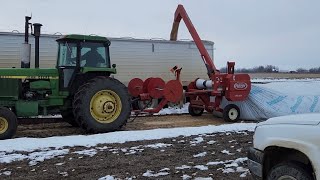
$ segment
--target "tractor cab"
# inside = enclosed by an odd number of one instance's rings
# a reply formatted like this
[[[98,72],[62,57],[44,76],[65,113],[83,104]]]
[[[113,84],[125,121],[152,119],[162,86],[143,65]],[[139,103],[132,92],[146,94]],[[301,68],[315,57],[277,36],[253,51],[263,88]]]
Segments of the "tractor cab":
[[[60,78],[60,90],[76,90],[79,86],[81,84],[81,80],[90,78],[90,73],[95,72],[100,72],[104,76],[108,76],[112,73],[115,73],[115,64],[111,67],[109,50],[110,42],[107,38],[99,36],[91,36],[71,34],[72,35],[66,35],[61,38],[57,39],[58,44],[59,46],[58,51],[57,68],[59,72]],[[96,73],[93,74],[96,76]]]

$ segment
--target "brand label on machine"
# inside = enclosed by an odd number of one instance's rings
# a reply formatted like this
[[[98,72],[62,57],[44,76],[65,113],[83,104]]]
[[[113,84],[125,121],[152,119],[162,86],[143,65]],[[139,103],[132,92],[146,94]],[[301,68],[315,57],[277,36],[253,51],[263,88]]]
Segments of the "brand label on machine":
[[[234,88],[237,90],[243,90],[247,89],[248,86],[247,83],[243,82],[238,82],[234,84]]]

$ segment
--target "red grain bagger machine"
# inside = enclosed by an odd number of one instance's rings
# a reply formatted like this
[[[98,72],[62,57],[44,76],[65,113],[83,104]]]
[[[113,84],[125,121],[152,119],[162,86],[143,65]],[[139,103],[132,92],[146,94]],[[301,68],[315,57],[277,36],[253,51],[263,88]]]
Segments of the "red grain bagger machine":
[[[236,122],[240,116],[240,110],[238,106],[232,103],[246,100],[251,90],[251,85],[250,76],[247,74],[235,74],[234,70],[235,62],[227,62],[227,73],[220,73],[218,69],[215,66],[196,30],[182,4],[178,6],[175,13],[170,40],[175,41],[177,40],[179,25],[182,19],[185,23],[201,55],[203,61],[207,69],[209,80],[200,79],[198,78],[189,84],[186,90],[185,95],[190,101],[188,109],[190,115],[195,116],[201,116],[204,110],[208,112],[218,111],[223,113],[223,119],[230,122]],[[157,113],[169,102],[175,103],[181,100],[183,96],[183,88],[180,79],[180,75],[181,67],[180,69],[175,66],[172,70],[177,78],[166,83],[160,78],[149,78],[144,81],[138,78],[132,79],[128,85],[128,89],[131,96],[142,101],[150,101],[153,99],[161,99],[161,100],[157,107],[152,109],[143,109],[139,112],[153,113]],[[221,107],[221,103],[224,97],[230,102],[223,108]]]

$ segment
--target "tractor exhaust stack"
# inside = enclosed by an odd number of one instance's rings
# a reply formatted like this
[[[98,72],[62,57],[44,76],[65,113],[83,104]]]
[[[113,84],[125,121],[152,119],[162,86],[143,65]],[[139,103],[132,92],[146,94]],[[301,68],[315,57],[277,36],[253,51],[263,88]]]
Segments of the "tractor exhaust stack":
[[[25,40],[23,44],[22,43],[22,48],[20,56],[21,62],[21,68],[30,68],[30,64],[31,50],[31,44],[29,44],[29,25],[32,23],[29,23],[29,20],[31,20],[31,17],[27,16],[25,16]]]
[[[42,24],[38,23],[34,23],[36,24],[33,24],[34,28],[34,34],[33,34],[35,38],[35,68],[39,68],[39,40],[41,33],[41,28]]]

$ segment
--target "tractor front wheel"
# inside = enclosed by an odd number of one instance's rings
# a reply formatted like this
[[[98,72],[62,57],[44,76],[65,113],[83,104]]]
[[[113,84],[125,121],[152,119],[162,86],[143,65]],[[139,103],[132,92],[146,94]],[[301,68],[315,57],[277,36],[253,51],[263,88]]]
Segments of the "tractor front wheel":
[[[78,124],[85,130],[90,133],[101,133],[113,131],[120,129],[124,125],[125,125],[129,117],[131,112],[130,103],[130,97],[127,90],[126,86],[117,80],[112,78],[104,77],[96,77],[81,87],[74,97],[73,105],[74,109],[73,113]]]
[[[1,107],[0,108],[0,140],[8,139],[12,138],[15,134],[17,130],[17,124],[18,126],[17,119],[17,118],[15,114],[7,108]]]

